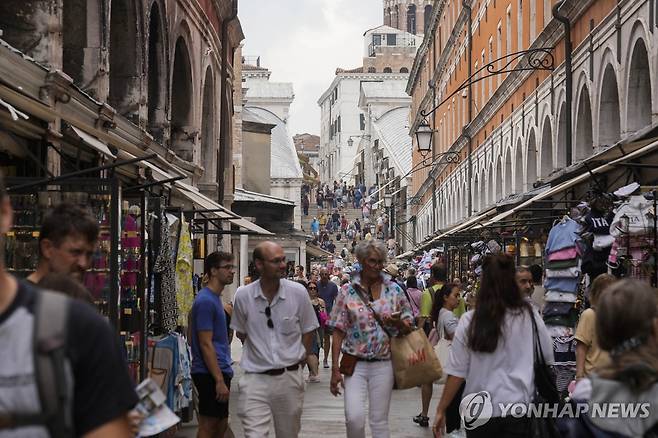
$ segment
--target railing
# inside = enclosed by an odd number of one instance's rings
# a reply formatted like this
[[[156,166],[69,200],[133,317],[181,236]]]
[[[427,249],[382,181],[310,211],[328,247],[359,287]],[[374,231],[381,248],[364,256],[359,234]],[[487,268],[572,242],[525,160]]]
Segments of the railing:
[[[373,57],[384,48],[389,47],[416,47],[416,38],[407,36],[400,34],[396,34],[395,44],[388,44],[388,40],[385,33],[378,44],[374,42],[370,43],[368,49],[369,57]]]

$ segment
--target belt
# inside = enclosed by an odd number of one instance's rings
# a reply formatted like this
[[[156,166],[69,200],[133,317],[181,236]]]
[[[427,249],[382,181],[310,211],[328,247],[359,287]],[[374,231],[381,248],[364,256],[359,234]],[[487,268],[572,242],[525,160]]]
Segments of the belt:
[[[286,371],[295,371],[299,369],[300,365],[299,363],[298,363],[291,366],[283,368],[267,370],[267,371],[260,372],[257,374],[263,374],[271,376],[276,376],[281,375]]]
[[[358,361],[369,362],[374,362],[387,361],[391,359],[373,358],[360,358],[359,356]]]

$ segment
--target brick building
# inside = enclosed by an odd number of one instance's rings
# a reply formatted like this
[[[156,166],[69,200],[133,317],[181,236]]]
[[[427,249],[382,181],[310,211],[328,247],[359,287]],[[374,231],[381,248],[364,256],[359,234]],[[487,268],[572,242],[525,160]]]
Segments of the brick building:
[[[557,2],[549,0],[469,0],[462,2],[435,1],[427,33],[419,50],[406,89],[413,99],[410,132],[414,132],[423,118],[419,111],[429,110],[467,82],[468,77],[489,63],[506,55],[530,49],[547,48],[546,52],[520,55],[512,65],[529,65],[530,61],[554,59],[555,70],[549,71],[523,70],[485,77],[486,71],[481,71],[466,88],[451,97],[427,119],[434,131],[433,154],[454,150],[462,156],[459,164],[445,164],[437,159],[437,166],[413,174],[412,190],[416,218],[414,230],[417,241],[505,203],[524,198],[538,187],[553,185],[593,156],[651,126],[657,120],[658,104],[655,70],[658,57],[655,6],[652,2],[599,0],[564,0],[558,10],[570,24],[572,47],[572,106],[567,107],[565,64],[565,26],[553,16],[552,8]],[[567,151],[567,134],[572,131],[572,152]],[[421,156],[414,151],[414,164],[421,162]],[[494,70],[504,67],[502,60],[492,66]],[[566,122],[570,113],[572,120],[570,130]]]

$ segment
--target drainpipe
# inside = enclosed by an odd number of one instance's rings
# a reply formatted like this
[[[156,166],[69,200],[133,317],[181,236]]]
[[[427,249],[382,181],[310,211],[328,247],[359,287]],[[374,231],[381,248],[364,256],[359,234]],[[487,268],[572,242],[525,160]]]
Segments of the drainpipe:
[[[436,178],[432,176],[430,170],[430,176],[432,179],[432,233],[438,229],[438,224],[436,220],[437,203],[436,194]],[[432,56],[433,76],[436,68],[436,38],[433,38],[432,45]],[[432,89],[432,106],[436,101],[436,85],[434,81],[430,80],[430,86]],[[436,112],[432,116],[432,131],[434,132],[436,129]],[[436,150],[435,146],[432,150],[432,162],[435,162],[436,158]]]
[[[552,14],[554,18],[562,23],[564,28],[565,70],[566,108],[566,165],[569,166],[573,163],[572,129],[572,102],[573,94],[572,53],[571,30],[571,24],[568,17],[559,13],[559,9],[565,4],[567,0],[561,0],[552,7]]]
[[[238,0],[232,0],[232,13],[221,22],[221,60],[222,66],[221,70],[220,95],[220,127],[219,148],[217,162],[218,198],[218,203],[223,204],[227,178],[229,177],[224,171],[226,164],[230,159],[231,153],[231,149],[228,143],[229,135],[228,130],[230,126],[229,120],[230,112],[228,105],[227,86],[229,58],[228,57],[228,25],[238,16]]]
[[[468,10],[468,20],[467,24],[468,40],[468,93],[468,128],[473,121],[473,102],[472,79],[472,54],[473,50],[472,41],[472,9],[470,3],[464,0],[463,7]],[[469,132],[467,135],[468,140],[467,147],[467,152],[468,156],[467,161],[467,188],[468,198],[467,207],[468,217],[470,218],[473,212],[472,209],[472,157],[472,138]]]

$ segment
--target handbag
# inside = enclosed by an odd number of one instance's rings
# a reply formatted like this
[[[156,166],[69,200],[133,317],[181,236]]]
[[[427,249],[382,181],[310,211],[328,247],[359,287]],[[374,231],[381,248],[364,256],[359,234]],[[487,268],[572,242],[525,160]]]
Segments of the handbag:
[[[339,372],[343,375],[348,377],[353,375],[358,360],[357,356],[352,355],[347,353],[343,353],[340,361],[339,368]]]
[[[533,347],[534,355],[533,365],[535,377],[534,379],[535,387],[535,403],[539,403],[560,404],[560,398],[556,383],[556,377],[553,368],[546,363],[541,345],[536,321],[532,310],[530,310],[530,315],[533,326]],[[555,418],[530,417],[531,438],[559,438],[561,435],[557,427]]]
[[[446,339],[445,334],[442,327],[440,327],[440,332],[436,332],[439,339],[435,347],[435,351],[438,359],[442,367],[448,362],[452,341]],[[444,373],[439,380],[436,382],[440,384],[445,384],[447,379],[447,375]]]
[[[395,380],[395,389],[409,389],[424,384],[431,383],[440,378],[442,374],[442,368],[434,350],[423,330],[418,328],[405,335],[394,337],[386,328],[380,317],[371,306],[370,301],[366,299],[360,286],[353,284],[357,294],[372,314],[376,321],[388,336],[390,341],[391,358]]]

